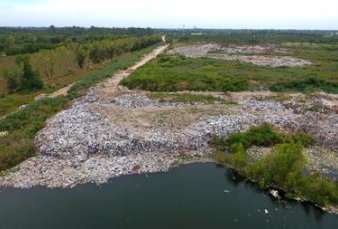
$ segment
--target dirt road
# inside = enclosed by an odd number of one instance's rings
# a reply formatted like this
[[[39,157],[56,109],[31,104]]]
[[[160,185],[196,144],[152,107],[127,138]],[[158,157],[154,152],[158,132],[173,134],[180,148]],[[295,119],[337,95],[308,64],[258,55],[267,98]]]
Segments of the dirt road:
[[[137,63],[126,70],[120,71],[115,74],[113,79],[106,82],[105,85],[109,90],[113,90],[111,92],[118,90],[118,85],[120,81],[124,78],[128,76],[134,71],[156,57],[158,55],[165,51],[168,48],[169,44],[165,45],[163,45],[156,48],[150,53],[145,56],[139,61]],[[66,96],[68,91],[74,84],[75,83],[72,83],[63,88],[60,89],[48,95],[41,95],[36,97],[36,99],[38,99],[44,97],[48,97],[52,98],[60,96]],[[165,36],[163,36],[161,40],[165,41]]]
[[[119,86],[118,86],[121,80],[127,77],[133,72],[140,67],[144,65],[151,60],[155,58],[160,54],[164,52],[169,46],[169,44],[165,44],[167,45],[163,45],[156,48],[150,53],[145,56],[139,61],[136,64],[125,70],[117,72],[113,77],[107,80],[104,84],[105,88],[106,88],[106,92],[113,94],[115,94],[119,92]]]

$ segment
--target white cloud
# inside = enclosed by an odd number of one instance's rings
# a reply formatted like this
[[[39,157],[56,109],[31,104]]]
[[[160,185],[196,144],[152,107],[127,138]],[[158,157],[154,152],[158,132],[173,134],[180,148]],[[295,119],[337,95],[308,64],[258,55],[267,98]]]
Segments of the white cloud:
[[[72,0],[30,0],[30,4],[22,0],[21,3],[11,4],[10,0],[3,0],[8,2],[2,5],[0,11],[1,16],[0,25],[43,26],[47,26],[51,24],[58,26],[72,25],[89,26],[91,25],[113,27],[111,26],[174,27],[180,27],[184,24],[188,27],[237,28],[280,28],[284,29],[288,28],[295,29],[338,29],[338,0],[332,0],[220,0],[189,1],[179,0],[144,0],[140,1],[132,0]]]

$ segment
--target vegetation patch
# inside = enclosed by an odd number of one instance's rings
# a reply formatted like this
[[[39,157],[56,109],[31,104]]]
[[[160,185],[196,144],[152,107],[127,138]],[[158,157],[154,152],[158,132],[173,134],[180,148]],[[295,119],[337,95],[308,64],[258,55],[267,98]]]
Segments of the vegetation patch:
[[[139,89],[158,92],[160,91],[169,92],[189,90],[192,91],[237,91],[269,89],[273,91],[284,92],[311,92],[324,91],[330,93],[338,93],[338,70],[337,59],[335,56],[336,49],[330,49],[323,47],[312,48],[310,47],[304,51],[297,47],[289,50],[295,58],[305,59],[310,61],[314,64],[303,67],[281,67],[271,68],[238,61],[233,61],[205,58],[190,58],[182,56],[162,55],[137,70],[127,78],[122,81],[121,84],[131,89]]]
[[[309,175],[305,174],[306,159],[303,154],[303,146],[308,146],[314,144],[314,139],[310,136],[302,133],[298,134],[288,134],[265,124],[257,127],[251,127],[247,132],[241,133],[233,133],[227,138],[222,138],[216,137],[211,140],[210,144],[215,147],[214,157],[218,162],[234,169],[242,175],[258,183],[261,188],[272,187],[276,187],[283,190],[287,193],[286,196],[290,198],[299,197],[309,200],[323,207],[331,205],[338,206],[338,184],[334,181],[321,177],[318,172],[314,172]],[[252,146],[268,146],[272,147],[271,153],[260,159],[254,159],[247,153],[247,149]]]
[[[226,69],[226,67],[222,61],[204,58],[198,59],[179,57],[161,56],[142,67],[137,70],[127,78],[122,81],[121,84],[131,89],[140,89],[152,91],[164,91],[168,92],[188,90],[195,91],[239,91],[248,90],[249,88],[248,80],[246,78],[239,75],[231,75],[231,71],[228,75],[222,75],[221,68]]]
[[[35,150],[33,140],[35,133],[44,126],[46,119],[63,109],[68,105],[68,98],[59,97],[57,98],[44,98],[34,102],[19,110],[9,115],[0,121],[0,131],[8,131],[9,135],[0,138],[0,170],[8,169],[35,154]]]
[[[328,93],[333,93],[337,94],[338,92],[338,84],[336,83],[332,83],[317,77],[309,77],[309,78],[301,80],[293,80],[289,82],[285,82],[277,83],[269,87],[271,91],[282,92],[291,92],[296,91],[306,93],[317,91],[319,90],[324,91]]]
[[[208,104],[221,103],[225,103],[227,102],[223,99],[219,98],[209,95],[198,94],[184,93],[153,93],[146,95],[151,99],[155,99],[160,101],[161,102],[171,102],[190,103],[199,103]]]

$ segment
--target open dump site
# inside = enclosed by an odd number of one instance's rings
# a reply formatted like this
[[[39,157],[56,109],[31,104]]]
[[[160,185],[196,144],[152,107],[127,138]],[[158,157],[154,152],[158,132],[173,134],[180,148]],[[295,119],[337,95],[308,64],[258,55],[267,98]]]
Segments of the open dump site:
[[[293,94],[282,97],[271,92],[244,92],[234,93],[212,92],[184,92],[166,93],[162,96],[176,96],[180,94],[188,94],[192,97],[202,95],[211,96],[211,101],[174,101],[158,98],[151,92],[131,90],[118,86],[120,81],[136,68],[135,67],[118,73],[109,79],[90,89],[87,95],[75,101],[72,106],[50,119],[45,127],[35,136],[35,143],[39,151],[38,155],[22,163],[12,172],[0,178],[0,184],[18,187],[30,187],[36,185],[42,185],[50,187],[67,187],[86,182],[102,183],[113,177],[127,174],[163,171],[181,163],[210,160],[211,149],[207,141],[213,136],[225,136],[236,131],[243,131],[254,125],[269,123],[291,132],[303,131],[312,135],[318,140],[317,146],[305,149],[308,160],[308,169],[314,169],[331,178],[338,179],[338,114],[337,97],[322,93],[310,95]],[[205,45],[177,48],[169,52],[194,57],[202,57],[233,58],[268,66],[311,64],[309,62],[289,57],[265,57],[269,60],[259,60],[253,55],[244,55],[270,51],[261,47],[231,48],[225,49],[215,45]],[[285,53],[287,50],[271,48],[277,53]],[[219,51],[232,54],[223,54],[215,51]]]
[[[202,44],[200,45],[196,45],[180,47],[174,49],[169,52],[172,54],[177,54],[192,58],[198,58],[203,57],[226,60],[231,61],[238,61],[250,63],[261,66],[274,67],[291,67],[311,65],[311,62],[306,60],[296,58],[287,55],[288,53],[287,49],[280,48],[273,46],[248,46],[250,45],[238,46],[234,45],[227,47],[223,47],[217,44]],[[266,57],[265,54],[270,54]],[[280,56],[282,54],[285,56]]]

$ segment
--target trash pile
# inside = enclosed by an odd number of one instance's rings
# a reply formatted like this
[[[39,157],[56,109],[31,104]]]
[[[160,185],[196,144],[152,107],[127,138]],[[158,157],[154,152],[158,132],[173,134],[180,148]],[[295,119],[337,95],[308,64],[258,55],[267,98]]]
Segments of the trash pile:
[[[300,67],[313,64],[311,63],[312,62],[289,56],[264,56],[264,54],[269,53],[276,53],[285,54],[289,52],[285,49],[279,48],[272,46],[238,46],[222,47],[216,44],[205,44],[201,45],[196,45],[180,47],[173,49],[167,53],[172,55],[176,54],[181,55],[192,58],[197,58],[206,57],[216,59],[220,59],[230,61],[238,61],[255,64],[255,65],[275,68],[276,67]],[[257,54],[255,55],[241,55],[243,54]]]

